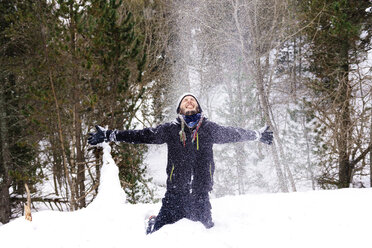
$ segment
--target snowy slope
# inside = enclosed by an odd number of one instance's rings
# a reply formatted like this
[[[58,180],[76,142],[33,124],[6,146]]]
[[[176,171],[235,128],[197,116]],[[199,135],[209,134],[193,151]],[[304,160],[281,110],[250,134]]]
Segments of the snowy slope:
[[[46,247],[85,247],[89,248],[128,247],[244,247],[363,247],[371,247],[370,238],[371,232],[368,228],[372,222],[372,189],[349,189],[333,191],[324,191],[281,194],[262,194],[228,197],[212,200],[213,216],[216,226],[206,231],[202,224],[193,222],[185,219],[174,224],[165,226],[157,232],[146,236],[144,230],[144,217],[158,212],[160,204],[152,204],[132,205],[124,203],[125,196],[119,185],[117,168],[110,156],[110,147],[104,146],[104,165],[102,169],[102,178],[98,196],[93,203],[85,209],[73,212],[61,212],[45,211],[33,214],[33,221],[29,222],[20,218],[0,227],[0,241],[1,247],[33,247],[37,248]]]

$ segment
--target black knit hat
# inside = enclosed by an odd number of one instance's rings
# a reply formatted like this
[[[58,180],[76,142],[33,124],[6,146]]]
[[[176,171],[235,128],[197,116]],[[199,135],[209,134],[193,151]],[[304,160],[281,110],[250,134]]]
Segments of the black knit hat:
[[[178,105],[176,111],[177,114],[181,113],[180,112],[180,106],[183,99],[187,96],[192,96],[196,101],[198,105],[199,111],[201,114],[202,110],[200,104],[197,98],[194,94],[190,93],[186,93],[184,94],[179,98]]]

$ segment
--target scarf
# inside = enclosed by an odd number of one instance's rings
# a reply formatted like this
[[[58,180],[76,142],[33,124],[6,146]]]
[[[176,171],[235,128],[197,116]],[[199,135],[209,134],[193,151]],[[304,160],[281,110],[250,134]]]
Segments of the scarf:
[[[204,117],[200,114],[202,113],[198,113],[196,114],[187,116],[183,115],[180,116],[181,122],[181,130],[179,134],[180,135],[180,139],[184,146],[186,146],[186,134],[184,130],[184,126],[185,122],[186,124],[189,128],[193,128],[196,124],[196,128],[193,129],[191,137],[192,138],[192,142],[193,144],[196,139],[197,143],[197,150],[199,150],[199,146],[198,131],[202,123]]]
[[[182,115],[183,118],[185,122],[189,128],[193,128],[199,121],[201,117],[201,113],[196,113],[198,114],[188,115]]]

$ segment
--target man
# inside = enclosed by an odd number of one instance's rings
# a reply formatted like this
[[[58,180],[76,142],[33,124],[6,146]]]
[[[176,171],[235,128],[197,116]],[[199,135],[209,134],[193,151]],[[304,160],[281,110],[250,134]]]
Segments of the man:
[[[210,228],[214,226],[211,214],[211,205],[209,199],[209,193],[212,189],[213,183],[213,177],[215,166],[213,159],[213,144],[219,144],[252,140],[258,140],[271,146],[273,138],[272,132],[267,127],[263,132],[231,127],[224,127],[210,121],[203,116],[201,107],[196,97],[192,93],[187,93],[180,97],[177,109],[178,117],[175,122],[162,124],[155,128],[147,128],[140,130],[126,130],[122,131],[114,130],[106,130],[96,125],[97,133],[92,134],[88,141],[92,146],[102,142],[119,141],[137,144],[141,143],[148,144],[161,144],[166,143],[168,149],[167,176],[167,187],[165,195],[162,201],[162,206],[159,213],[155,218],[150,221],[154,224],[149,226],[147,232],[150,233],[160,229],[163,225],[174,223],[183,218],[187,218],[194,221],[200,221],[206,228]]]

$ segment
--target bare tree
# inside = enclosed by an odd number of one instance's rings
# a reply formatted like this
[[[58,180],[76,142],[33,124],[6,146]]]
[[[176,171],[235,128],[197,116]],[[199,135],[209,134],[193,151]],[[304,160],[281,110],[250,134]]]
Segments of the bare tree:
[[[276,143],[271,149],[273,155],[280,191],[288,192],[287,180],[289,180],[292,190],[296,190],[291,170],[284,161],[285,153],[281,143],[279,132],[279,126],[275,121],[275,115],[273,115],[273,102],[271,102],[271,90],[274,84],[273,78],[276,61],[275,50],[286,38],[286,28],[288,24],[286,19],[288,8],[288,1],[284,0],[276,1],[272,0],[258,1],[225,0],[227,1],[189,1],[179,9],[182,15],[182,31],[186,30],[182,37],[182,49],[187,50],[189,54],[184,55],[182,62],[188,69],[192,61],[191,67],[199,77],[195,80],[200,83],[202,93],[209,92],[202,97],[208,99],[217,91],[219,84],[224,84],[227,65],[239,59],[243,62],[245,74],[250,75],[252,79],[250,83],[256,87],[259,102],[262,112],[263,123],[269,124],[274,131]],[[190,53],[196,48],[198,52]]]
[[[291,185],[293,191],[297,191],[295,185],[291,171],[286,162],[281,166],[280,157],[284,157],[281,139],[279,135],[279,127],[275,122],[275,117],[271,112],[272,107],[270,101],[270,89],[273,83],[272,79],[273,67],[275,63],[271,58],[271,53],[286,37],[284,22],[286,13],[287,1],[251,1],[246,4],[238,1],[233,1],[234,11],[234,18],[238,35],[238,40],[240,44],[241,53],[247,66],[247,70],[254,76],[264,116],[264,121],[273,129],[276,142],[271,148],[280,188],[283,192],[287,192],[288,188],[282,167],[283,165],[284,170]]]

